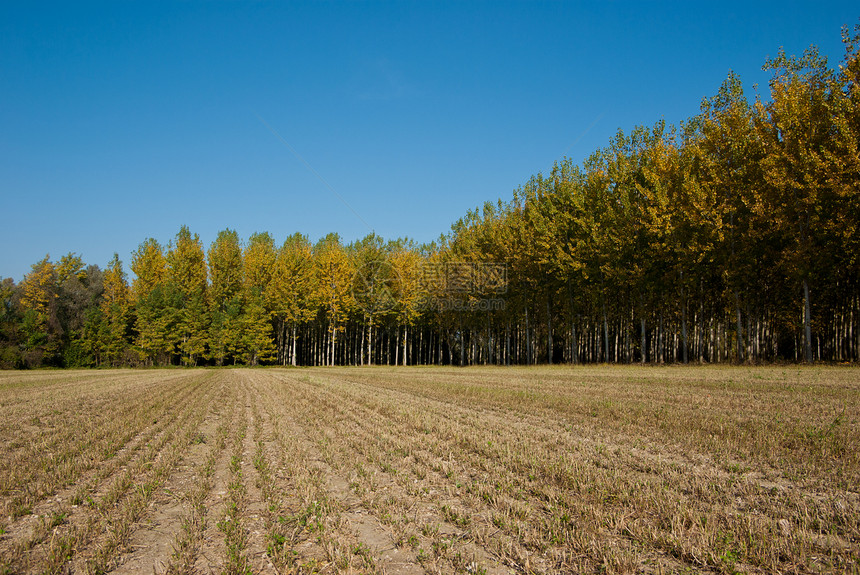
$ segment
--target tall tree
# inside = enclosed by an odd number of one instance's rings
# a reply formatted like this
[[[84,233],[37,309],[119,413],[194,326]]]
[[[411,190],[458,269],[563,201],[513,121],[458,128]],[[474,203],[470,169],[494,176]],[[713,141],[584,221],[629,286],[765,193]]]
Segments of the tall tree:
[[[396,280],[396,272],[389,261],[388,252],[382,238],[373,232],[350,246],[353,262],[354,271],[352,279],[351,292],[355,300],[356,310],[361,315],[362,331],[359,358],[359,364],[374,364],[372,345],[375,332],[381,325],[385,317],[391,313],[396,305],[394,292]]]
[[[419,305],[422,299],[423,292],[421,288],[421,259],[418,253],[407,245],[401,245],[390,254],[390,264],[394,271],[396,279],[393,295],[395,302],[394,312],[398,325],[401,329],[400,346],[400,363],[406,366],[408,362],[407,351],[408,335],[415,325],[421,313]]]
[[[60,328],[56,312],[57,287],[55,266],[50,260],[50,255],[47,256],[32,266],[31,272],[26,275],[22,283],[21,305],[24,310],[22,328],[26,353],[24,360],[30,366],[40,366],[44,361],[55,362],[60,345]]]
[[[812,322],[810,286],[816,262],[821,260],[822,236],[831,213],[827,208],[835,203],[828,156],[839,153],[834,149],[836,128],[833,113],[842,94],[837,78],[817,49],[812,46],[799,57],[788,56],[781,50],[776,58],[767,61],[763,69],[773,72],[770,83],[771,101],[758,106],[758,129],[769,152],[762,162],[768,185],[768,194],[761,206],[764,211],[776,216],[775,221],[793,240],[793,247],[786,252],[792,272],[802,291],[803,305],[803,356],[805,361],[812,362]]]
[[[243,256],[238,234],[234,231],[229,229],[220,232],[210,247],[208,254],[209,277],[210,281],[209,294],[210,322],[208,344],[210,357],[214,359],[218,365],[223,365],[230,356],[236,359],[242,348],[242,321],[241,323],[244,278]]]
[[[104,290],[100,308],[102,313],[104,325],[104,346],[107,360],[112,365],[116,366],[121,365],[128,345],[127,338],[130,302],[129,286],[117,253],[113,258],[105,271],[103,280]]]
[[[272,339],[272,310],[268,305],[271,299],[266,297],[270,290],[277,257],[273,238],[267,233],[254,233],[250,238],[244,252],[244,305],[241,324],[243,348],[246,359],[252,365],[272,359],[276,352]]]
[[[166,256],[167,266],[168,292],[171,298],[172,308],[176,318],[175,343],[181,355],[182,362],[187,365],[196,365],[199,358],[203,356],[206,350],[208,319],[206,302],[207,286],[207,272],[203,247],[197,234],[192,235],[187,226],[182,226]]]
[[[56,266],[57,281],[60,285],[69,279],[74,278],[81,280],[86,279],[86,267],[81,257],[74,253],[69,253],[61,257]]]
[[[322,305],[328,337],[328,342],[322,363],[332,366],[335,362],[335,354],[338,334],[343,331],[345,322],[354,304],[351,288],[354,273],[350,260],[345,251],[337,234],[329,234],[318,242],[314,248],[315,282],[317,289],[317,299]]]
[[[731,310],[735,331],[734,356],[738,362],[745,359],[744,333],[742,311],[753,296],[747,288],[755,275],[755,249],[752,243],[745,240],[755,227],[753,215],[755,204],[762,191],[762,178],[760,166],[764,148],[754,129],[753,109],[745,98],[740,78],[731,72],[715,96],[702,102],[700,115],[695,119],[696,133],[689,138],[687,155],[696,184],[685,186],[689,203],[687,214],[695,224],[698,235],[697,244],[701,250],[710,247],[714,265],[718,267],[724,292],[719,296],[727,311]]]
[[[134,304],[136,337],[135,344],[142,360],[148,364],[165,363],[169,362],[174,349],[172,332],[175,328],[175,317],[168,305],[167,272],[167,260],[162,247],[153,237],[142,242],[133,254],[131,268],[135,275],[132,287],[132,300]]]
[[[289,237],[277,253],[272,280],[266,293],[267,306],[271,309],[277,324],[278,353],[280,354],[280,363],[297,365],[298,326],[310,321],[316,316],[317,304],[314,299],[314,268],[312,247],[306,236],[296,233]],[[287,332],[288,328],[290,333],[289,350],[287,350]]]
[[[269,361],[276,358],[276,349],[272,340],[270,316],[264,307],[262,296],[251,294],[246,301],[240,320],[241,332],[241,346],[246,363],[253,365]]]
[[[99,307],[104,289],[103,282],[103,273],[97,265],[84,266],[82,259],[74,254],[63,256],[57,265],[59,321],[63,331],[63,365],[67,367],[86,367],[97,365],[101,362],[102,341],[100,337],[101,323],[101,313]]]
[[[16,308],[15,301],[18,290],[13,279],[0,277],[0,369],[13,369],[21,366],[21,356],[19,346],[19,333],[20,318]]]

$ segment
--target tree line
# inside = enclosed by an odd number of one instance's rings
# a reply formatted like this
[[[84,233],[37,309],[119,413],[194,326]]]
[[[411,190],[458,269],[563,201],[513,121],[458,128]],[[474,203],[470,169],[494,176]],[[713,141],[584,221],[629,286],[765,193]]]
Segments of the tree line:
[[[278,246],[269,233],[254,234],[244,243],[233,230],[222,231],[208,248],[185,226],[166,247],[149,238],[131,255],[131,281],[117,256],[103,270],[70,253],[54,263],[47,256],[18,284],[7,278],[0,282],[0,363],[3,367],[70,366],[277,364],[281,365],[617,363],[810,361],[858,361],[860,353],[860,27],[842,32],[846,58],[834,70],[813,46],[797,58],[781,52],[763,66],[771,72],[768,98],[747,99],[738,76],[730,73],[717,94],[704,100],[699,114],[675,127],[660,122],[618,134],[579,165],[564,158],[547,174],[536,174],[507,201],[489,202],[458,220],[440,240],[420,246],[408,240],[387,241],[374,234],[346,245],[333,233],[315,243],[297,233]]]

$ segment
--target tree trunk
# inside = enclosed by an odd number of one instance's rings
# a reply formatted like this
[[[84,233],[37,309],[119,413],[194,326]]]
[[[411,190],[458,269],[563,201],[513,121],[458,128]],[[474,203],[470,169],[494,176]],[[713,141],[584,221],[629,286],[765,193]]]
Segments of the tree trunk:
[[[526,307],[525,314],[525,334],[526,356],[526,364],[529,365],[531,364],[531,340],[530,335],[529,320],[528,307]]]
[[[505,334],[505,359],[504,361],[505,365],[510,365],[510,321],[508,321],[506,325]]]
[[[812,356],[811,327],[811,311],[808,282],[804,277],[802,284],[804,295],[804,316],[803,320],[804,326],[804,361],[811,364],[813,360]]]
[[[736,289],[734,293],[735,305],[736,325],[737,337],[737,342],[736,349],[738,363],[742,363],[744,360],[743,345],[743,338],[742,319],[739,301],[739,294]]]
[[[687,327],[687,311],[686,298],[682,304],[682,323],[681,327],[682,335],[682,361],[684,364],[688,363],[688,350]]]
[[[604,361],[608,363],[610,359],[609,350],[609,345],[608,322],[605,301],[605,296],[604,298],[602,308],[603,313],[604,335]]]
[[[553,361],[553,347],[552,326],[551,303],[549,295],[548,294],[546,307],[547,309],[547,343],[548,341],[547,360],[549,365],[552,365]]]
[[[400,361],[400,337],[401,329],[399,325],[395,328],[395,335],[394,339],[395,343],[394,365],[399,365]]]
[[[292,337],[291,360],[291,366],[297,366],[296,359],[297,335],[296,330],[296,324],[294,321],[292,328]]]

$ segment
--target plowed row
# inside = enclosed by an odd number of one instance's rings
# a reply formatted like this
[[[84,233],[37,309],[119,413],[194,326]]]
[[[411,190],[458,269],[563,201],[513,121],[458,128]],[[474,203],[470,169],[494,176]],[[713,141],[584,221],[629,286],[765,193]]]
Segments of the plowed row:
[[[372,368],[366,369],[129,371],[0,373],[0,573],[486,573],[857,572],[860,559],[860,379],[852,368],[550,368],[510,369]]]

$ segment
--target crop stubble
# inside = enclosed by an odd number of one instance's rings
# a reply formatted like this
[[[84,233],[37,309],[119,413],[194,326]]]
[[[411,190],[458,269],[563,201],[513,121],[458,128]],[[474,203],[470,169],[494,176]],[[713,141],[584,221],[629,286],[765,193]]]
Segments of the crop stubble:
[[[857,572],[860,555],[860,473],[857,369],[835,367],[697,368],[378,368],[0,373],[0,573],[482,573]]]

